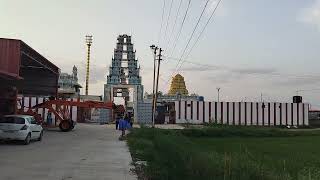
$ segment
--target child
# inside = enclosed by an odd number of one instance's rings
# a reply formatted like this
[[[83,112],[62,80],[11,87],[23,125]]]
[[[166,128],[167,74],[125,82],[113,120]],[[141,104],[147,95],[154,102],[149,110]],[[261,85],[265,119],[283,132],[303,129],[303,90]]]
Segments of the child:
[[[127,121],[123,118],[122,117],[119,121],[119,125],[117,126],[119,126],[119,130],[122,131],[121,137],[124,137],[125,135],[125,131],[127,128]]]

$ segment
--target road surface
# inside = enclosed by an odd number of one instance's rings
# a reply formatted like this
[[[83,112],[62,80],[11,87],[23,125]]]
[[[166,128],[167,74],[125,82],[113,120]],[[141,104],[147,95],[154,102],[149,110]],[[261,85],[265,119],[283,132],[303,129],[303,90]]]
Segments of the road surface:
[[[46,180],[44,179],[54,180],[134,180],[138,178],[130,172],[130,164],[132,160],[125,142],[117,140],[121,133],[105,126],[84,124],[77,124],[76,129],[70,132],[51,131],[45,131],[43,140],[40,142],[33,142],[29,145],[22,145],[15,143],[0,143],[0,166],[1,170],[0,177],[1,180]]]

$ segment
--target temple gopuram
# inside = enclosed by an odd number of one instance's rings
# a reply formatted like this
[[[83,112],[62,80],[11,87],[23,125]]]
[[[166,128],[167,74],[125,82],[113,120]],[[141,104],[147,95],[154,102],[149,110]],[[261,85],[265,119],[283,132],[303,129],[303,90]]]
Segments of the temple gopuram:
[[[186,87],[186,84],[184,78],[181,74],[176,74],[172,79],[169,91],[168,90],[168,94],[164,94],[160,92],[159,91],[158,98],[158,102],[173,102],[179,100],[197,100],[202,101],[204,100],[203,96],[200,96],[194,93],[189,95],[189,93]],[[152,100],[152,94],[145,93],[145,99]]]
[[[178,74],[172,78],[172,80],[169,92],[168,91],[168,95],[174,95],[179,94],[184,96],[188,96],[188,90],[186,89],[185,80],[184,82],[184,77],[179,74]]]

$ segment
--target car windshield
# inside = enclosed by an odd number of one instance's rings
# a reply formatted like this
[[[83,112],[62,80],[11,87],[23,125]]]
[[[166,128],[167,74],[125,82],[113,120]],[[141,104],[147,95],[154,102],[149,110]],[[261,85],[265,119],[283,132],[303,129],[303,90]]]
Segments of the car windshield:
[[[25,124],[25,119],[20,117],[4,117],[0,119],[0,123],[4,123],[17,124]]]

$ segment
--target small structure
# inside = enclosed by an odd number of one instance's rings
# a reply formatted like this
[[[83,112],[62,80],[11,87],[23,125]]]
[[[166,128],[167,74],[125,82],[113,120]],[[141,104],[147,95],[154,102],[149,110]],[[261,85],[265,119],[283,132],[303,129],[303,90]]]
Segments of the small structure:
[[[160,91],[158,94],[158,100],[156,100],[160,103],[165,102],[174,102],[178,100],[186,100],[203,101],[203,96],[200,96],[196,94],[192,94],[190,95],[184,96],[180,94],[173,95],[163,94]],[[145,93],[144,97],[145,99],[145,101],[151,102],[152,100],[152,92],[151,94]]]
[[[82,88],[80,84],[78,82],[77,72],[77,68],[75,65],[73,68],[72,74],[64,73],[60,73],[58,83],[59,86],[58,91],[58,95],[59,97],[70,98],[78,97],[80,94],[80,88]]]
[[[310,110],[309,113],[309,122],[310,126],[316,127],[320,127],[320,110]]]
[[[173,77],[171,82],[170,89],[168,92],[168,94],[163,94],[162,92],[158,92],[158,103],[173,102],[182,100],[195,101],[202,101],[204,100],[203,96],[200,96],[196,94],[190,94],[189,96],[189,93],[186,87],[184,78],[182,75],[178,74],[177,75]],[[154,95],[146,93],[144,97],[146,100],[147,101],[151,101]]]
[[[167,94],[163,94],[162,92],[158,92],[157,107],[156,112],[155,123],[158,124],[170,123],[174,123],[176,122],[175,109],[175,102],[178,101],[204,101],[204,100],[203,96],[200,96],[196,94],[191,94],[189,95],[184,78],[181,74],[177,74],[177,75],[173,77],[171,82],[170,89]],[[145,93],[144,100],[145,102],[149,102],[150,106],[152,101],[153,95],[151,94]]]

